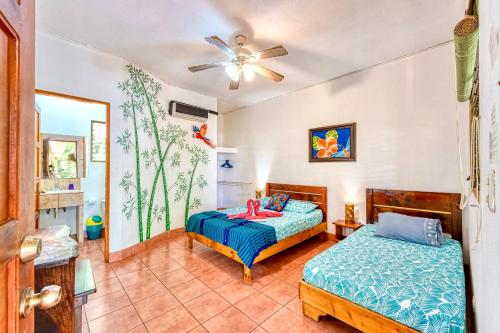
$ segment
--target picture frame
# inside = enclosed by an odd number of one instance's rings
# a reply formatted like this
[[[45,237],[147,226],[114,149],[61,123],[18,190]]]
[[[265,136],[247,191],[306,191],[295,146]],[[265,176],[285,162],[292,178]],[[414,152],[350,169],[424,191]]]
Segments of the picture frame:
[[[344,124],[328,126],[309,129],[309,162],[329,162],[352,161],[356,161],[356,122]]]

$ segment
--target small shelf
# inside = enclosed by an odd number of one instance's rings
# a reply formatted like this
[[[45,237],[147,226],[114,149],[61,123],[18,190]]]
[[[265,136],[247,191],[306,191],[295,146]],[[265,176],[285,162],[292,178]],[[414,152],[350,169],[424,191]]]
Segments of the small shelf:
[[[216,149],[217,153],[226,154],[232,154],[237,153],[237,149],[236,148],[222,147],[217,147]]]
[[[245,193],[245,195],[253,196],[252,189],[251,191],[252,182],[229,181],[227,181],[219,180],[217,183],[218,186],[221,186],[220,190],[223,192],[228,191],[230,191],[230,188],[234,189],[238,189],[243,192]]]

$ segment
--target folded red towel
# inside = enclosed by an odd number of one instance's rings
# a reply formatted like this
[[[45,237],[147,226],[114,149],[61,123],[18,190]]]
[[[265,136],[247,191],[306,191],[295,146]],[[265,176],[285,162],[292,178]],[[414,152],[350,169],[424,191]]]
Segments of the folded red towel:
[[[236,214],[228,214],[228,218],[233,219],[239,218],[243,219],[252,220],[256,220],[263,219],[267,217],[279,217],[283,214],[279,212],[269,211],[260,211],[261,204],[259,200],[248,199],[247,202],[247,212]]]

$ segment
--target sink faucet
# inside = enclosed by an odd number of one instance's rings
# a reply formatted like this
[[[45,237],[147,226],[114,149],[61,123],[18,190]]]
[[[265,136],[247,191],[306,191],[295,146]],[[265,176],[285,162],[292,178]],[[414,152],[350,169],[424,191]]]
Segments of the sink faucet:
[[[48,172],[49,178],[53,180],[52,185],[51,191],[52,190],[59,190],[59,181],[57,177],[55,175],[54,171],[54,167],[51,163],[48,167]]]
[[[50,190],[59,190],[59,178],[56,177],[53,171],[53,167],[51,164],[49,167],[49,178],[53,180],[52,185],[52,189]]]

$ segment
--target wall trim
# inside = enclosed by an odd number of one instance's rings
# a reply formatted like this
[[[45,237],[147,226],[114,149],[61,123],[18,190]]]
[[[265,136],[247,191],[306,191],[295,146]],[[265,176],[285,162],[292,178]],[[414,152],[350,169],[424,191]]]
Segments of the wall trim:
[[[109,253],[109,261],[110,263],[125,259],[141,251],[154,247],[157,243],[179,235],[185,234],[185,229],[182,227],[166,231],[140,243],[135,244],[122,250]]]
[[[152,248],[160,242],[176,236],[185,234],[185,228],[181,227],[164,232],[153,237],[141,243],[136,244],[126,248],[119,251],[109,253],[109,263],[119,261],[127,258],[139,252]],[[325,232],[328,240],[337,242],[336,238],[334,233]]]

